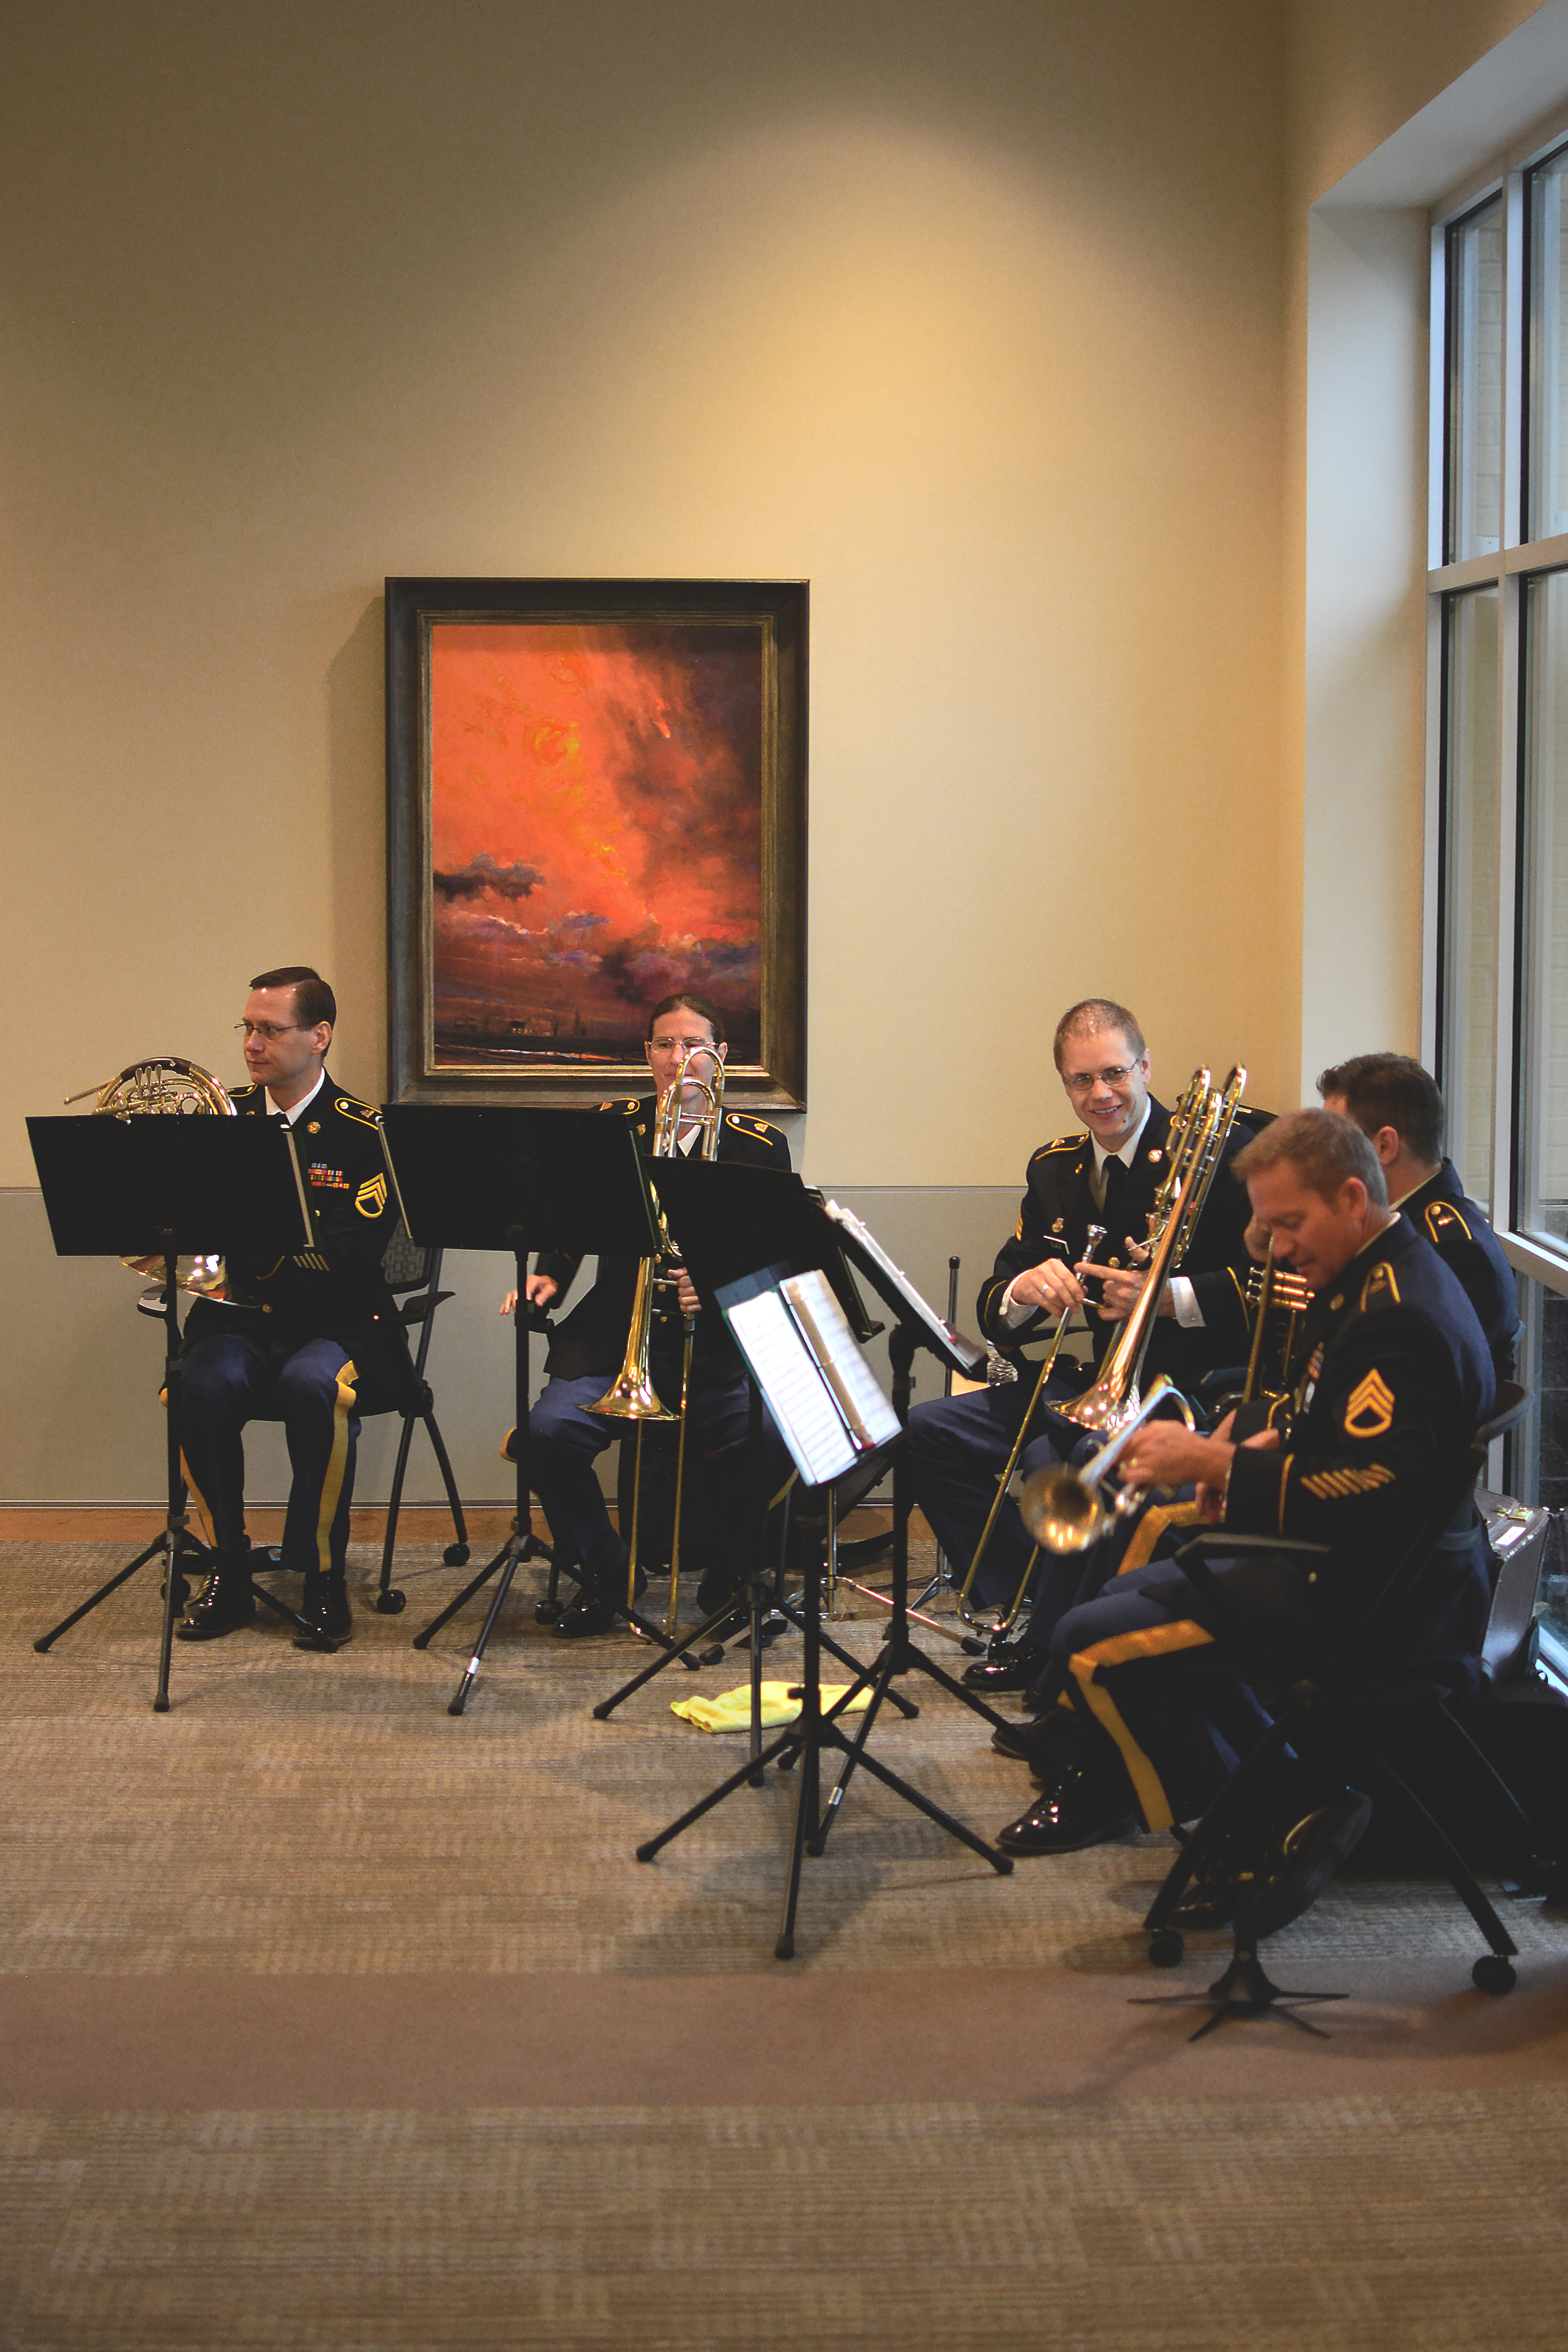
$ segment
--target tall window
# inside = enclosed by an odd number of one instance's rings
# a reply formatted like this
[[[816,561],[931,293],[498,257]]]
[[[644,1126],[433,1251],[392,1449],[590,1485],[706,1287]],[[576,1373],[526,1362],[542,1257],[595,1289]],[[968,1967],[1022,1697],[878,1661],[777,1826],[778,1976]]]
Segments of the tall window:
[[[1433,342],[1442,447],[1433,455],[1435,568],[1428,576],[1441,656],[1441,729],[1435,763],[1438,828],[1437,1071],[1449,1104],[1449,1147],[1468,1191],[1487,1205],[1520,1277],[1525,1328],[1521,1370],[1538,1403],[1510,1454],[1508,1483],[1529,1499],[1568,1506],[1568,137],[1528,158],[1433,224],[1443,310]],[[1568,1616],[1553,1627],[1560,1660],[1568,1669]]]

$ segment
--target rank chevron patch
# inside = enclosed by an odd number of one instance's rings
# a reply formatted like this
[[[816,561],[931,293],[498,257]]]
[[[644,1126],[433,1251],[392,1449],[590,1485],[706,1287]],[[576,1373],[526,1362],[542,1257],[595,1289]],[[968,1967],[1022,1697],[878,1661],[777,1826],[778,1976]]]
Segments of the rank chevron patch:
[[[1361,1439],[1371,1439],[1384,1433],[1391,1428],[1395,1400],[1394,1393],[1374,1368],[1358,1385],[1348,1401],[1343,1423],[1345,1434]]]
[[[380,1214],[385,1206],[387,1196],[387,1185],[385,1176],[378,1174],[361,1184],[355,1195],[355,1207],[362,1215],[372,1218]]]

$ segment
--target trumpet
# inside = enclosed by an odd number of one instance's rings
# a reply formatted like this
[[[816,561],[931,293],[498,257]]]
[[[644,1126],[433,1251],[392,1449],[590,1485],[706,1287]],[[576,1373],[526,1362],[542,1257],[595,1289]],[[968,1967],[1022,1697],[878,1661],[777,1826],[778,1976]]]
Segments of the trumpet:
[[[1099,1489],[1133,1434],[1164,1405],[1172,1402],[1189,1433],[1195,1429],[1194,1416],[1179,1391],[1162,1373],[1104,1446],[1079,1472],[1060,1465],[1047,1465],[1025,1480],[1018,1496],[1018,1510],[1035,1546],[1060,1554],[1085,1551],[1121,1517],[1130,1516],[1142,1499],[1137,1490],[1119,1487],[1110,1502],[1103,1501]]]
[[[635,1423],[637,1429],[627,1570],[627,1610],[634,1606],[641,1495],[642,1431],[645,1423],[679,1423],[668,1628],[674,1632],[679,1591],[679,1558],[684,1475],[686,1424],[694,1337],[692,1318],[686,1319],[679,1408],[671,1411],[658,1395],[649,1370],[654,1287],[672,1286],[678,1259],[655,1192],[658,1255],[640,1260],[623,1365],[610,1389],[587,1410],[597,1414]],[[689,1048],[668,1089],[657,1106],[651,1155],[655,1159],[675,1158],[679,1150],[686,1090],[689,1085],[701,1095],[700,1154],[710,1161],[716,1156],[722,1118],[724,1065],[715,1047],[699,1045]],[[712,1063],[712,1075],[706,1079],[691,1069],[701,1057]]]

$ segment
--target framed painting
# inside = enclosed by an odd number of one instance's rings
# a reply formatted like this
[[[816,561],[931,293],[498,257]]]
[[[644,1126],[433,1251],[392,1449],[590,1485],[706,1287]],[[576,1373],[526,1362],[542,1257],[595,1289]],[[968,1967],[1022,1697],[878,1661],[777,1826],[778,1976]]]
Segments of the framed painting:
[[[730,1040],[726,1097],[784,1110],[805,1107],[806,583],[390,578],[386,583],[390,1094],[395,1100],[581,1103],[648,1085],[643,1044],[651,1010],[665,995],[689,989],[719,1008]]]

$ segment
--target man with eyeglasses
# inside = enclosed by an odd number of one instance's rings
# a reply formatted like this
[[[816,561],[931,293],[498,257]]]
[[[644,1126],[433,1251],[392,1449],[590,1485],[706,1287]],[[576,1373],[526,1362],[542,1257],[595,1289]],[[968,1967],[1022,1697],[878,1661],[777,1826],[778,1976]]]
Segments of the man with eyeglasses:
[[[568,1539],[581,1561],[579,1597],[556,1622],[556,1635],[568,1639],[608,1632],[626,1590],[627,1546],[610,1520],[595,1467],[596,1458],[626,1424],[591,1412],[621,1366],[629,1330],[638,1260],[606,1255],[593,1288],[553,1333],[546,1362],[546,1386],[529,1416],[529,1473],[554,1536]],[[738,1593],[744,1576],[747,1393],[740,1356],[723,1326],[700,1311],[696,1292],[682,1268],[674,1291],[655,1289],[648,1367],[655,1389],[668,1405],[680,1397],[685,1315],[697,1314],[689,1406],[681,1558],[699,1569],[698,1607],[706,1615]],[[701,995],[681,992],[664,998],[650,1016],[645,1050],[657,1093],[601,1105],[605,1113],[627,1118],[644,1152],[651,1150],[658,1108],[668,1097],[690,1049],[677,1146],[685,1154],[698,1147],[705,1099],[700,1084],[729,1052],[721,1013]],[[723,1113],[716,1157],[755,1166],[790,1167],[787,1140],[776,1127],[746,1112]],[[543,1309],[564,1297],[580,1260],[542,1253],[526,1285],[526,1305]]]
[[[1005,1353],[1051,1331],[1069,1307],[1088,1316],[1095,1370],[1142,1289],[1149,1214],[1165,1171],[1172,1114],[1149,1093],[1150,1059],[1142,1030],[1128,1008],[1104,998],[1080,1001],[1064,1014],[1054,1034],[1054,1059],[1080,1129],[1038,1149],[1029,1161],[1018,1223],[979,1294],[977,1312],[983,1336]],[[973,1556],[1003,1468],[1035,1391],[1036,1368],[1024,1359],[1019,1379],[916,1407],[910,1423],[909,1447],[913,1496],[961,1579]],[[1239,1122],[1233,1129],[1180,1274],[1166,1284],[1150,1345],[1146,1379],[1164,1370],[1185,1391],[1233,1356],[1228,1318],[1211,1328],[1205,1318],[1235,1297],[1237,1276],[1246,1268],[1247,1202],[1227,1165],[1251,1135]],[[1018,1591],[1033,1549],[1014,1503],[1002,1504],[971,1592],[981,1607],[1006,1609]],[[1041,1592],[1026,1640],[993,1642],[988,1658],[965,1671],[965,1682],[988,1692],[1027,1689],[1049,1656],[1043,1644],[1052,1595]],[[1079,1433],[1051,1415],[1050,1402],[1068,1397],[1085,1378],[1080,1368],[1059,1358],[1019,1463],[1023,1473],[1069,1454]],[[1065,1606],[1076,1597],[1081,1562],[1058,1570]],[[1105,1228],[1090,1264],[1087,1255],[1090,1225]]]
[[[395,1305],[382,1277],[381,1260],[395,1226],[375,1108],[338,1088],[324,1066],[337,1015],[333,991],[311,967],[288,966],[263,972],[252,982],[240,1028],[250,1084],[232,1095],[237,1115],[281,1118],[289,1125],[310,1213],[311,1246],[271,1260],[228,1254],[225,1299],[195,1301],[187,1318],[182,1370],[182,1432],[187,1476],[212,1528],[216,1549],[214,1570],[176,1631],[182,1641],[210,1641],[255,1618],[245,1522],[243,1427],[256,1417],[282,1421],[293,1472],[279,1565],[305,1575],[297,1648],[333,1651],[353,1633],[345,1570],[361,1379],[369,1373],[398,1393],[411,1374]]]

